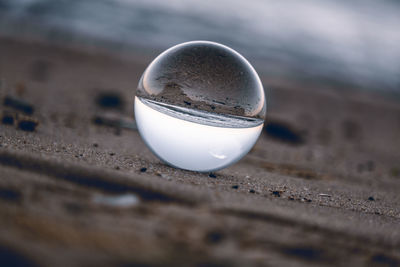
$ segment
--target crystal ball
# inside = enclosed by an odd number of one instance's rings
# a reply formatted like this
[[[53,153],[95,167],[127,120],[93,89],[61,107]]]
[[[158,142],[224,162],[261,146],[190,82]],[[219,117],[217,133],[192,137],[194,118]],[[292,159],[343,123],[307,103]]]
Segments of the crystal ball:
[[[266,100],[263,86],[257,73],[248,61],[236,51],[224,45],[207,41],[193,41],[180,44],[166,50],[153,60],[146,69],[140,79],[136,92],[134,107],[135,118],[140,135],[150,150],[164,162],[178,168],[194,171],[207,172],[222,169],[236,162],[246,155],[256,142],[262,130],[266,113]]]

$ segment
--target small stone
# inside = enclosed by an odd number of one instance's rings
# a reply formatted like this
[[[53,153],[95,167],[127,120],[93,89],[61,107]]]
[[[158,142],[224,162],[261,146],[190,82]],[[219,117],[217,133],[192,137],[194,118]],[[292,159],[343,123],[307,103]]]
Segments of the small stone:
[[[1,120],[2,124],[9,125],[13,125],[14,123],[14,115],[12,113],[4,111],[2,115],[2,116]]]
[[[251,189],[250,188],[249,193],[253,193],[253,194],[257,192],[253,189]]]
[[[29,103],[24,100],[15,98],[11,96],[5,96],[3,101],[3,105],[6,106],[13,108],[13,109],[21,111],[28,115],[29,115],[33,114],[34,110],[34,107]]]
[[[31,132],[35,131],[36,128],[38,124],[38,121],[35,119],[30,117],[20,116],[18,118],[18,123],[17,125],[18,129],[25,131],[29,131]]]
[[[372,196],[371,196],[367,199],[370,201],[375,201],[375,198]]]
[[[233,190],[234,189],[238,189],[239,187],[239,185],[232,185]]]
[[[141,172],[143,173],[147,171],[147,168],[144,167],[140,169],[140,173]]]
[[[273,191],[272,194],[277,197],[280,197],[281,195],[280,191]]]
[[[96,101],[97,105],[103,108],[110,109],[119,109],[119,110],[123,109],[123,107],[124,103],[123,98],[118,92],[108,91],[109,92],[104,92],[98,95],[96,99]]]
[[[1,200],[5,200],[11,202],[18,202],[22,198],[22,194],[20,192],[10,188],[1,188],[0,186],[0,198]]]
[[[214,173],[210,173],[209,176],[211,178],[216,178],[216,175]]]

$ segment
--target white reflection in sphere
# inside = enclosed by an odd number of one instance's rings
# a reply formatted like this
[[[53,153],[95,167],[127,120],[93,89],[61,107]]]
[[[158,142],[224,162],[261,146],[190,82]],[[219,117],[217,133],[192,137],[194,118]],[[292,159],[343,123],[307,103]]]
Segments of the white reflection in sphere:
[[[160,54],[147,68],[140,79],[135,100],[135,117],[140,135],[152,152],[169,165],[188,170],[205,172],[221,169],[230,165],[241,159],[253,146],[261,133],[266,113],[266,103],[262,84],[256,72],[246,59],[235,51],[223,45],[205,41],[194,41],[177,45]]]

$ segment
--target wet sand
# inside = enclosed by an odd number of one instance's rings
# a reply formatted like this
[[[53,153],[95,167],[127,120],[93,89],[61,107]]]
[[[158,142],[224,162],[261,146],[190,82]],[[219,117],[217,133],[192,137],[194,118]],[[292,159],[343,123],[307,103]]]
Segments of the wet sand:
[[[354,88],[320,82],[292,81],[260,74],[268,93],[267,125],[253,150],[237,164],[215,173],[198,173],[180,170],[165,165],[146,148],[135,128],[133,117],[134,92],[141,74],[151,58],[134,51],[126,58],[112,54],[52,46],[47,44],[0,39],[1,120],[0,135],[0,259],[9,265],[66,266],[287,266],[331,265],[336,266],[400,266],[400,101]]]

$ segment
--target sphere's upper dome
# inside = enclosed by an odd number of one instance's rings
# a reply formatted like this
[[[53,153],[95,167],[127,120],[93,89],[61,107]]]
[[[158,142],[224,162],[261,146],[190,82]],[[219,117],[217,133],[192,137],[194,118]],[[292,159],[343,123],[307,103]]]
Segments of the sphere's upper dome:
[[[193,41],[174,46],[161,54],[147,67],[140,80],[137,92],[138,96],[159,102],[177,106],[223,114],[240,116],[264,119],[266,111],[266,103],[262,84],[256,72],[247,60],[235,51],[223,45],[205,41]]]

